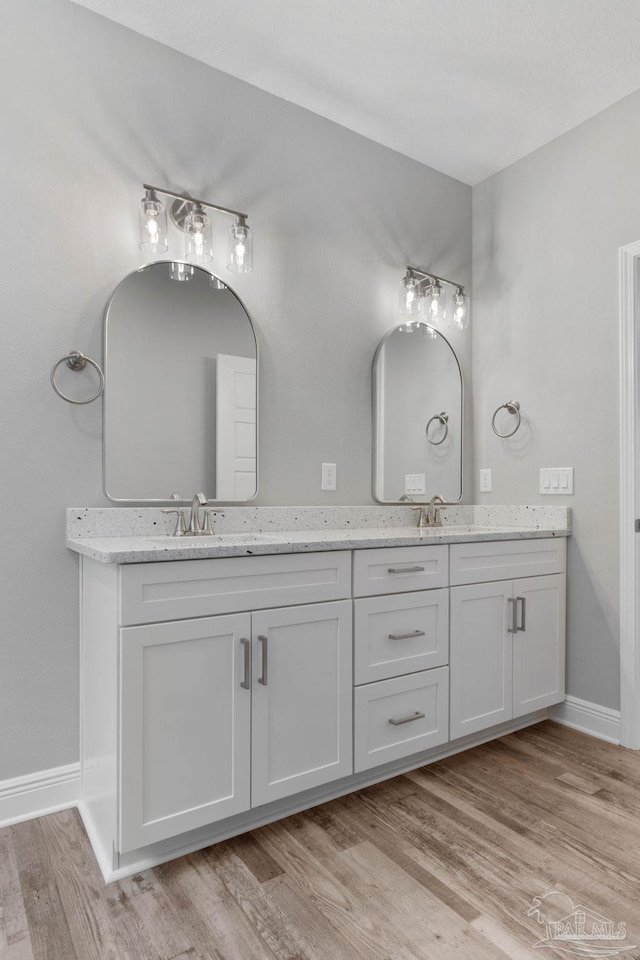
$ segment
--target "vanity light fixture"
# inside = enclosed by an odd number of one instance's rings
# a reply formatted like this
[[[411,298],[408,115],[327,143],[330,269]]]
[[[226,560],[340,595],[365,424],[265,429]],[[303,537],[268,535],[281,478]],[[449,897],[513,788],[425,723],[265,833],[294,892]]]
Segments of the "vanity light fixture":
[[[190,263],[205,264],[213,261],[212,220],[205,208],[233,218],[234,222],[228,232],[228,270],[239,273],[247,273],[253,269],[253,253],[252,232],[247,222],[248,214],[147,184],[143,184],[145,195],[140,204],[140,232],[139,245],[142,250],[151,253],[162,253],[168,250],[167,211],[158,194],[172,198],[169,212],[172,222],[184,235],[184,259]],[[174,279],[187,280],[191,278],[186,270],[172,270],[171,275]],[[174,267],[186,266],[175,263]]]
[[[435,326],[442,323],[449,316],[454,327],[462,330],[469,327],[469,298],[465,295],[463,286],[454,282],[411,266],[407,266],[405,275],[401,282],[399,310],[400,315],[416,318],[422,315],[424,323]],[[450,287],[454,290],[449,307],[444,287]],[[410,320],[402,327],[408,331],[416,324],[416,320]]]

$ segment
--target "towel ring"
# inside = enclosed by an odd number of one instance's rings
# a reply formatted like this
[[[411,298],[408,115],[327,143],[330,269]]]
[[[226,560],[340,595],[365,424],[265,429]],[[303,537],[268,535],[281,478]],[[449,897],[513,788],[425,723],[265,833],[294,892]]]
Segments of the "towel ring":
[[[516,400],[508,401],[499,406],[494,413],[492,418],[491,425],[494,433],[499,437],[504,439],[512,436],[516,433],[520,426],[521,422],[520,403]],[[511,414],[517,417],[516,425],[512,431],[508,433],[502,434],[496,429],[495,423],[496,417],[501,409],[504,408]]]
[[[104,388],[104,374],[100,366],[92,359],[84,355],[79,351],[70,351],[68,354],[58,360],[51,369],[50,376],[51,385],[58,396],[70,403],[77,405],[83,405],[92,402],[100,396]],[[75,372],[80,372],[89,364],[97,371],[99,378],[99,383],[98,388],[94,395],[84,400],[73,399],[62,392],[55,381],[55,375],[58,368],[62,363],[66,363],[67,367]]]
[[[447,412],[442,412],[431,417],[426,426],[425,431],[425,435],[428,442],[433,445],[441,445],[447,437],[448,433],[448,422],[449,416]],[[442,438],[439,440],[432,440],[429,434],[429,427],[434,421],[438,421],[444,428],[444,432]]]

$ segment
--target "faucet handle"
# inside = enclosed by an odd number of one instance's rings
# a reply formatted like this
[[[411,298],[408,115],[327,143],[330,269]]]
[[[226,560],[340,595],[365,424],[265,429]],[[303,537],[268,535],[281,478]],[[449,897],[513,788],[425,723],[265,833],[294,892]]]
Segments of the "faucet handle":
[[[177,508],[161,508],[161,513],[166,514],[171,514],[175,513],[177,515],[176,526],[174,532],[174,536],[183,536],[187,531],[187,524],[184,510]]]
[[[224,512],[213,508],[209,508],[204,511],[204,531],[210,534],[214,534],[213,526],[212,515],[219,514],[220,516],[224,516]]]

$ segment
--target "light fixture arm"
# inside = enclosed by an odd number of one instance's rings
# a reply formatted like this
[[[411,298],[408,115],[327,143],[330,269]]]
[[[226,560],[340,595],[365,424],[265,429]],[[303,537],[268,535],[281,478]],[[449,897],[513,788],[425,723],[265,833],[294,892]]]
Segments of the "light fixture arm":
[[[412,266],[406,266],[406,277],[416,277],[421,283],[425,281],[435,281],[443,285],[443,283],[456,289],[459,293],[464,294],[464,286],[457,282],[452,281],[437,275],[433,274]]]
[[[175,198],[191,204],[198,204],[215,210],[240,220],[246,221],[248,215],[238,211],[185,195],[162,188],[143,183],[143,188],[147,191],[151,191]]]

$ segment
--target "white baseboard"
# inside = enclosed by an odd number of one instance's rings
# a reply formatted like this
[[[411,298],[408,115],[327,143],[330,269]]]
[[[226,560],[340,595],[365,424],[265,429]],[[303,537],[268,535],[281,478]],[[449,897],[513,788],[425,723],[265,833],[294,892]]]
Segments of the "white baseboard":
[[[42,816],[64,809],[76,806],[80,795],[80,763],[75,763],[0,782],[0,828],[29,819]]]
[[[567,695],[564,702],[552,708],[550,712],[553,719],[560,723],[611,743],[620,744],[620,734],[621,730],[620,711],[615,710]]]

